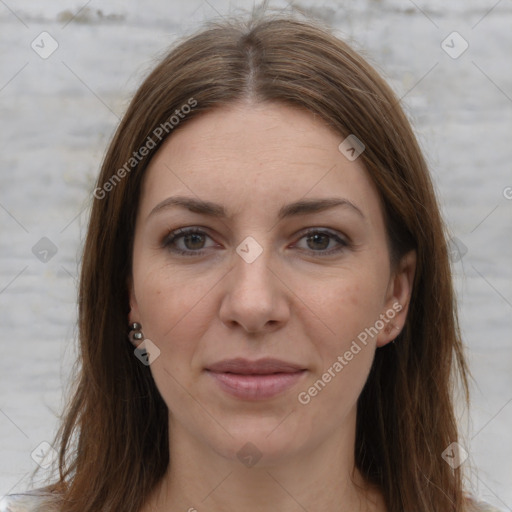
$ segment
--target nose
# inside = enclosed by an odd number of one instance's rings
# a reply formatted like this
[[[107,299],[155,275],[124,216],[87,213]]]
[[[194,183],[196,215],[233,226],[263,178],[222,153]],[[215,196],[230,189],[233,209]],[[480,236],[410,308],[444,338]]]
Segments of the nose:
[[[282,327],[287,321],[290,315],[290,307],[288,289],[276,268],[279,265],[273,264],[269,249],[265,249],[254,261],[248,262],[236,253],[234,255],[234,266],[223,280],[223,295],[219,315],[222,322],[230,327],[239,326],[249,333],[266,333]]]

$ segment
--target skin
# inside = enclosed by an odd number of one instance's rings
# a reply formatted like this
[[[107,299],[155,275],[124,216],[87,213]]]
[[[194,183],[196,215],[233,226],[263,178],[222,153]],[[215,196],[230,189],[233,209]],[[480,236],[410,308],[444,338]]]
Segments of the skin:
[[[376,350],[396,338],[405,322],[415,267],[415,253],[408,254],[396,269],[391,269],[382,208],[377,192],[360,158],[350,162],[337,148],[343,138],[311,113],[283,105],[239,103],[198,116],[172,134],[152,160],[144,180],[135,231],[129,321],[141,323],[144,336],[157,346],[161,353],[149,366],[158,388],[169,409],[171,465],[142,511],[276,511],[386,511],[380,491],[367,486],[354,465],[356,403],[364,385]],[[204,369],[210,363],[237,356],[253,359],[273,357],[300,364],[308,370],[294,387],[271,399],[251,402],[227,395]],[[307,391],[367,327],[372,327],[383,314],[388,321],[326,386],[305,405],[298,401],[299,392]],[[277,220],[279,207],[303,198],[346,198],[360,210],[346,206]],[[215,218],[174,206],[149,215],[153,208],[167,197],[180,195],[215,202],[225,207],[228,217]],[[253,237],[264,251],[249,264],[235,250],[247,236]],[[170,232],[182,227],[199,227],[206,235],[182,237],[166,248],[161,245]],[[236,453],[250,441],[262,457],[250,468],[240,461]],[[303,235],[306,228],[326,229],[348,243],[347,247],[326,235],[316,239]],[[388,311],[398,304],[403,308],[390,319]],[[172,247],[188,251],[191,256],[174,253]]]

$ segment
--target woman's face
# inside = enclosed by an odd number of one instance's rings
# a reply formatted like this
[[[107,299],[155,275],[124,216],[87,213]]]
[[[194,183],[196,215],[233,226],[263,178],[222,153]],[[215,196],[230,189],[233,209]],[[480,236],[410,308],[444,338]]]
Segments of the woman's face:
[[[327,440],[353,433],[357,400],[365,383],[377,348],[393,340],[404,325],[414,268],[413,254],[395,274],[391,271],[384,221],[378,195],[360,158],[350,160],[337,148],[343,139],[310,113],[282,105],[268,104],[238,104],[198,116],[174,133],[153,158],[145,175],[135,231],[129,322],[141,322],[145,338],[160,351],[149,367],[157,386],[170,411],[170,432],[181,433],[221,456],[234,459],[242,448],[263,456],[259,465],[306,452]],[[254,361],[273,357],[303,370],[275,376],[235,375],[210,371],[214,364],[233,357]],[[190,208],[170,202],[171,197],[189,200]],[[340,202],[335,207],[319,203],[326,200]]]

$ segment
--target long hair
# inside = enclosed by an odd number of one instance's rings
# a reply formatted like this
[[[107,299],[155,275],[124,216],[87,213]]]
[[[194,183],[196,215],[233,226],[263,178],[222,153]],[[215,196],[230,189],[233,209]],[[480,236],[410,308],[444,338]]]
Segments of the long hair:
[[[456,384],[462,383],[466,406],[469,402],[468,375],[460,336],[447,245],[447,237],[427,165],[398,99],[381,77],[358,53],[318,22],[300,20],[290,16],[265,16],[211,23],[195,34],[177,42],[142,83],[132,100],[108,148],[96,186],[82,259],[79,293],[79,358],[75,380],[57,437],[59,475],[52,488],[59,495],[61,512],[138,511],[164,474],[172,458],[168,444],[168,410],[155,385],[149,369],[133,356],[133,346],[126,340],[129,306],[127,281],[130,274],[135,221],[145,169],[164,140],[201,113],[247,99],[256,102],[277,102],[313,112],[343,138],[352,133],[366,145],[361,157],[382,201],[393,265],[411,248],[417,252],[417,265],[406,324],[395,343],[378,349],[366,384],[357,404],[356,465],[366,480],[379,486],[390,512],[461,512],[467,510],[460,467],[454,469],[441,458],[444,450],[458,439],[453,393]]]

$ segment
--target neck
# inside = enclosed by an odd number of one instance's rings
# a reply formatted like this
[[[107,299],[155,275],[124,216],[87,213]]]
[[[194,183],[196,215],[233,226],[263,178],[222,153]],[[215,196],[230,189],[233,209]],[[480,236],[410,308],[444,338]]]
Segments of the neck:
[[[330,436],[328,440],[319,445],[313,446],[279,457],[263,457],[252,466],[249,458],[246,465],[239,460],[236,451],[231,458],[216,453],[194,436],[170,421],[170,449],[171,461],[166,474],[150,499],[144,512],[189,512],[239,510],[250,512],[265,510],[278,510],[282,512],[303,512],[307,510],[321,510],[325,512],[386,512],[381,492],[366,483],[358,470],[354,468],[354,456],[355,428],[350,430],[348,434],[346,429]],[[251,448],[247,448],[247,453],[251,454]]]

